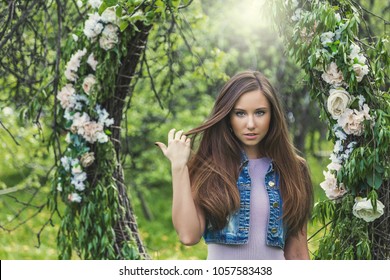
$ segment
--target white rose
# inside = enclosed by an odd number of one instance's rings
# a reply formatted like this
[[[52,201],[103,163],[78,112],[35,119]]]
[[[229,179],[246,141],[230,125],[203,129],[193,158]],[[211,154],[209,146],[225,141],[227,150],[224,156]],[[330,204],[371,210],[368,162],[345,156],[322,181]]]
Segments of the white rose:
[[[338,70],[337,64],[334,62],[332,62],[328,67],[326,72],[324,72],[321,76],[324,81],[336,87],[342,85],[343,81],[343,76],[342,72]]]
[[[376,201],[377,207],[376,211],[374,211],[371,201],[366,198],[357,197],[356,199],[355,197],[355,203],[353,207],[353,214],[357,217],[362,219],[367,222],[371,222],[383,215],[384,211],[384,206],[381,201],[378,200]]]
[[[72,97],[74,97],[75,89],[74,89],[72,84],[66,84],[57,94],[56,98],[60,101],[60,104],[63,109],[71,108],[72,106]]]
[[[83,167],[87,167],[91,165],[94,161],[94,159],[95,161],[94,154],[92,151],[91,153],[87,153],[83,154],[80,160],[80,162]]]
[[[356,64],[352,64],[354,65],[352,66],[355,73],[356,78],[358,82],[362,81],[363,77],[368,74],[369,70],[367,65]]]
[[[112,49],[118,42],[118,34],[117,36],[118,27],[112,24],[108,24],[104,29],[100,38],[99,43],[100,47],[106,50]]]
[[[325,177],[325,181],[321,183],[320,184],[321,188],[324,190],[327,197],[332,200],[337,199],[341,197],[347,192],[342,182],[338,187],[337,182],[337,180],[334,174],[329,171],[327,172],[324,171],[323,173]]]
[[[86,77],[85,77],[82,85],[84,92],[88,95],[93,87],[96,83],[96,79],[94,75],[90,74]]]
[[[339,89],[332,89],[329,91],[330,95],[328,98],[327,103],[327,108],[330,114],[332,115],[333,119],[338,119],[344,112],[349,105],[351,100],[351,98],[349,94],[346,90],[342,88],[337,88]]]
[[[102,31],[104,27],[102,23],[98,22],[102,19],[98,13],[93,13],[95,14],[89,14],[89,16],[88,20],[85,21],[85,26],[83,31],[87,38],[91,39],[95,39]]]

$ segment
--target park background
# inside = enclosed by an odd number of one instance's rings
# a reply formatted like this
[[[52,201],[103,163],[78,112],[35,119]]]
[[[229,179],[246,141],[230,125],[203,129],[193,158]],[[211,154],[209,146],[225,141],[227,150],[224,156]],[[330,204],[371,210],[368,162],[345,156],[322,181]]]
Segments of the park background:
[[[318,106],[310,98],[307,78],[301,69],[288,56],[285,44],[265,7],[264,1],[201,0],[193,2],[179,13],[183,24],[174,28],[177,35],[169,38],[175,42],[168,43],[166,35],[170,22],[160,22],[152,29],[146,50],[147,70],[154,79],[144,74],[145,68],[140,70],[139,77],[135,83],[122,135],[123,164],[128,191],[143,242],[152,259],[206,259],[207,249],[203,241],[191,248],[181,245],[171,222],[171,204],[172,194],[169,163],[154,144],[155,140],[165,142],[167,133],[172,128],[188,130],[200,124],[210,112],[215,96],[228,77],[239,71],[248,69],[259,70],[269,77],[283,99],[292,139],[308,162],[314,186],[316,202],[324,200],[325,196],[319,185],[324,179],[323,172],[328,164],[333,144],[327,140],[327,127],[319,118],[320,112]],[[25,117],[25,104],[36,100],[19,98],[13,94],[18,92],[8,68],[0,68],[0,118],[2,126],[0,132],[0,259],[57,259],[56,239],[60,221],[57,216],[51,216],[46,204],[51,187],[54,152],[49,144],[52,125],[52,112],[43,110],[38,123]],[[385,1],[356,1],[380,17],[389,18],[390,4]],[[308,233],[310,251],[314,252],[324,232],[320,223],[311,222]],[[366,19],[373,34],[386,34],[384,23],[374,16]],[[52,66],[37,63],[35,70],[41,71],[41,78],[50,80]],[[69,29],[64,36],[64,46],[72,41],[72,34],[76,33],[77,25],[74,30]],[[54,30],[49,21],[43,21],[40,28],[50,33]],[[33,42],[36,34],[26,27],[25,36]],[[6,6],[3,1],[0,8],[0,16],[5,19]],[[49,48],[46,53],[49,58],[54,59],[55,52]],[[72,1],[68,1],[68,8],[76,12]],[[55,1],[48,1],[47,7],[55,5]],[[48,102],[54,102],[54,97],[48,97]],[[173,52],[167,51],[173,46]]]

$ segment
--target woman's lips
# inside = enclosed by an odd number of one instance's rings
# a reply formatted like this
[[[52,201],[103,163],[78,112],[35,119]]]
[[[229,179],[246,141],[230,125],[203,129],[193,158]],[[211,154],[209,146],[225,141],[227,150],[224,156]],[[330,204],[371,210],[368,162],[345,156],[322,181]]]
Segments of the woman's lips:
[[[247,133],[249,134],[244,134],[244,137],[249,140],[252,140],[257,138],[257,134],[251,133]]]

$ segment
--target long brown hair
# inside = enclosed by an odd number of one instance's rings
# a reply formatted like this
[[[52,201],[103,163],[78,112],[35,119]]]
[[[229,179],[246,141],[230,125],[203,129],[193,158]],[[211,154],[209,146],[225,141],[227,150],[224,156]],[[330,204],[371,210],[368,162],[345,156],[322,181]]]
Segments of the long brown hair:
[[[264,94],[270,103],[271,111],[271,119],[268,133],[260,143],[261,154],[272,159],[276,170],[280,175],[280,186],[283,202],[283,221],[288,230],[288,234],[295,235],[301,230],[308,219],[312,208],[313,200],[312,186],[307,166],[303,158],[298,155],[289,137],[288,129],[282,107],[276,92],[268,80],[262,73],[254,71],[246,71],[237,74],[228,81],[221,90],[217,98],[210,116],[203,124],[185,134],[192,135],[192,144],[197,143],[197,149],[188,163],[192,190],[196,204],[204,211],[207,221],[216,230],[221,229],[226,225],[229,215],[240,208],[240,196],[236,184],[239,174],[242,147],[240,142],[230,130],[230,113],[238,99],[245,93],[252,91],[259,90]]]

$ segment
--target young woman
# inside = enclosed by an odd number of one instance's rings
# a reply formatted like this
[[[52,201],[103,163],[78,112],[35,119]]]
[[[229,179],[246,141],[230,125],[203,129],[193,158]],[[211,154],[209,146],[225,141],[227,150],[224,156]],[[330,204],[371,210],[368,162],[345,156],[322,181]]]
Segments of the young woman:
[[[186,133],[172,129],[168,135],[168,145],[156,142],[164,154],[171,161],[173,192],[172,220],[181,242],[186,245],[196,244],[203,237],[208,246],[208,259],[309,259],[306,229],[313,202],[313,195],[311,181],[306,163],[297,153],[289,138],[288,129],[280,102],[273,87],[264,75],[259,72],[245,71],[234,76],[224,86],[218,96],[210,116],[204,124]],[[191,155],[195,142],[197,147],[195,152]]]

